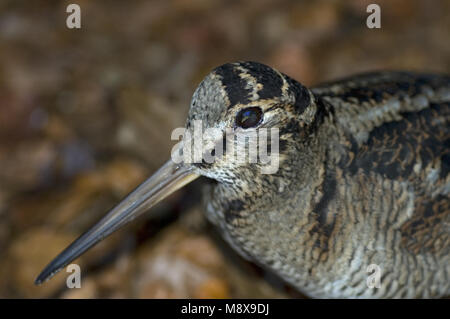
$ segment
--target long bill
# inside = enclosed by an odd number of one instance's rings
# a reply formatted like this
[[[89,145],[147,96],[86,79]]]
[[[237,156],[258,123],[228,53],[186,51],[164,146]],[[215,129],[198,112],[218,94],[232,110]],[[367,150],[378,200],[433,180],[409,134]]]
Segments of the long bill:
[[[59,271],[96,244],[109,235],[145,212],[157,203],[175,191],[196,179],[199,175],[195,174],[192,169],[181,164],[177,164],[169,160],[153,175],[145,181],[133,191],[96,224],[77,239],[58,255],[54,260],[50,262],[35,280],[35,284],[39,285],[53,276]]]

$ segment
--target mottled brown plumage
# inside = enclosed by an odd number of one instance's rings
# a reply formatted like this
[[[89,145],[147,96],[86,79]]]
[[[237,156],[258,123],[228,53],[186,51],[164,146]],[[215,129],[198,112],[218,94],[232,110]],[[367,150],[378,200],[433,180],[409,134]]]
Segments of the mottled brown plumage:
[[[242,163],[234,160],[228,145],[223,155],[217,157],[213,163],[204,162],[176,165],[169,161],[166,165],[115,208],[100,222],[66,249],[45,269],[35,282],[40,283],[110,233],[177,188],[173,181],[202,174],[218,182],[205,190],[205,207],[207,216],[221,231],[230,244],[243,256],[274,272],[302,292],[313,297],[438,297],[450,295],[450,215],[449,202],[450,180],[449,174],[450,158],[450,77],[446,75],[399,72],[379,72],[360,75],[308,89],[293,79],[267,66],[253,62],[224,64],[212,71],[200,84],[193,96],[186,126],[192,132],[194,120],[202,120],[203,128],[218,128],[222,133],[212,141],[221,144],[227,127],[234,132],[246,131],[248,126],[279,129],[279,168],[274,174],[261,174],[261,163]],[[379,287],[370,288],[367,280],[374,266],[379,267],[381,279]],[[246,117],[247,125],[242,125],[242,111],[260,109]]]
[[[216,125],[220,122],[231,123],[234,114],[244,107],[258,105],[265,111],[265,120],[259,127],[280,127],[281,159],[279,172],[272,175],[260,175],[257,165],[233,166],[225,159],[210,165],[199,164],[200,173],[219,181],[210,191],[205,200],[208,218],[221,229],[226,239],[244,256],[270,269],[303,292],[314,297],[437,297],[450,294],[450,215],[449,204],[450,82],[448,76],[395,72],[380,72],[361,75],[316,87],[308,90],[287,76],[260,64],[243,62],[221,66],[206,78],[195,94],[188,122],[193,118],[203,118],[207,112],[211,121],[206,125]],[[367,287],[368,268],[372,263],[381,267],[381,288]]]

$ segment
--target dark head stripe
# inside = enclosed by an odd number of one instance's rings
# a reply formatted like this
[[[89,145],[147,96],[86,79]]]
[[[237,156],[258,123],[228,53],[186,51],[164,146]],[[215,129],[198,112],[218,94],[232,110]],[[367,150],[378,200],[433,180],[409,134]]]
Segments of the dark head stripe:
[[[230,103],[230,107],[238,103],[245,104],[249,103],[250,99],[251,89],[247,89],[247,81],[239,76],[241,72],[236,65],[228,63],[230,64],[225,64],[215,69],[214,72],[222,78],[222,85],[226,93]]]
[[[244,62],[239,64],[246,69],[246,73],[255,78],[257,83],[261,83],[263,85],[262,89],[257,92],[260,99],[268,99],[276,97],[280,97],[282,94],[283,79],[281,78],[280,74],[273,69],[263,64],[255,62]]]
[[[285,78],[289,86],[288,90],[295,98],[295,102],[294,107],[296,110],[297,114],[302,114],[305,110],[310,104],[310,96],[308,90],[302,85],[298,82],[291,78],[286,75],[284,75]]]
[[[286,92],[282,92],[285,81],[288,85],[287,93],[295,98],[294,108],[298,114],[302,114],[310,103],[310,96],[308,90],[302,85],[286,75],[280,73],[270,67],[260,63],[254,62],[241,62],[237,63],[230,63],[222,65],[214,70],[215,74],[221,77],[221,82],[230,103],[229,108],[237,104],[247,104],[251,102],[255,90],[251,88],[256,84],[262,84],[261,89],[256,91],[259,99],[270,99],[277,98],[281,99]]]

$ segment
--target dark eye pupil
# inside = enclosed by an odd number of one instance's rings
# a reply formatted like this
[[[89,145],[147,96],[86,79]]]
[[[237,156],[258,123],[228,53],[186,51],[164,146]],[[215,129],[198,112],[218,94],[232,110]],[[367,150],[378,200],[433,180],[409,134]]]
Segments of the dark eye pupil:
[[[257,126],[260,122],[263,116],[263,113],[260,107],[250,107],[242,110],[237,114],[236,121],[236,125],[243,128],[248,128]]]

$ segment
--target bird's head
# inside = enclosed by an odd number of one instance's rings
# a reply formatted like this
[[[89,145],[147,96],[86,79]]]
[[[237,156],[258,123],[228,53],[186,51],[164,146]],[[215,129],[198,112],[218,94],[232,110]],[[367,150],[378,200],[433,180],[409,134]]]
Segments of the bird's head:
[[[204,78],[193,95],[186,125],[186,134],[182,143],[184,154],[188,153],[183,162],[197,173],[224,182],[233,182],[244,175],[269,174],[276,173],[280,164],[288,156],[289,150],[294,151],[297,143],[306,143],[316,122],[318,113],[312,93],[301,84],[271,67],[255,62],[239,62],[225,64],[216,68]]]

